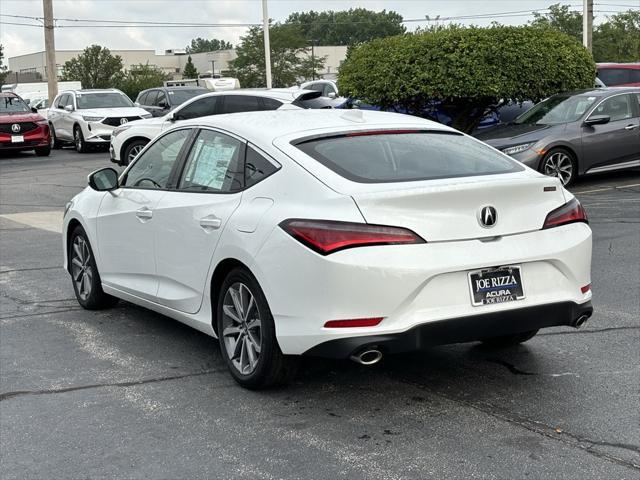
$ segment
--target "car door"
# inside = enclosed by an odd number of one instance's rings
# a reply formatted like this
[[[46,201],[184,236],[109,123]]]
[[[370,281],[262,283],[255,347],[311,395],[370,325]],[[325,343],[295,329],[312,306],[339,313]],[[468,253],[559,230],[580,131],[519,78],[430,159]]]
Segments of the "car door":
[[[244,181],[244,166],[245,144],[241,139],[210,129],[201,129],[195,139],[185,163],[176,190],[168,192],[160,201],[155,210],[156,230],[156,260],[159,283],[157,302],[183,312],[196,313],[200,308],[213,254],[229,219],[240,203]]]
[[[101,278],[104,283],[131,294],[150,300],[155,300],[158,287],[155,258],[155,226],[158,222],[156,215],[156,207],[168,190],[174,186],[177,166],[187,140],[193,129],[186,128],[168,132],[154,141],[122,175],[120,188],[106,194],[100,206],[97,221],[97,243],[100,259],[100,268]]]
[[[48,119],[55,129],[56,138],[68,140],[70,139],[68,132],[65,129],[64,118],[68,113],[64,109],[69,97],[69,94],[61,94],[55,101],[53,106],[50,110]]]
[[[607,115],[610,119],[608,123],[597,125],[582,125],[583,167],[586,171],[594,172],[607,170],[636,159],[640,150],[640,122],[635,94],[617,94],[604,100],[594,108],[589,117],[597,115]]]
[[[65,138],[72,140],[74,139],[74,134],[73,130],[74,126],[74,113],[77,107],[75,100],[75,95],[69,92],[65,101],[65,106],[61,117],[62,131],[64,132]],[[70,106],[72,110],[66,110]]]
[[[171,116],[172,118],[163,122],[162,127],[163,131],[174,126],[182,120],[197,118],[204,116],[213,115],[220,113],[219,108],[220,103],[219,102],[220,95],[213,95],[201,98],[200,98],[189,103],[181,105],[174,110]]]

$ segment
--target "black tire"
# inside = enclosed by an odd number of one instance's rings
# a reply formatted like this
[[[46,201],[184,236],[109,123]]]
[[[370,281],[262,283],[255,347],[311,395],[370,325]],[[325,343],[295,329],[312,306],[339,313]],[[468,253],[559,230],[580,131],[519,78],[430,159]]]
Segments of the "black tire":
[[[49,156],[51,152],[51,147],[49,146],[45,146],[47,147],[40,147],[35,149],[36,156],[43,157]]]
[[[74,128],[74,142],[77,153],[86,153],[88,150],[88,146],[84,138],[81,128],[77,124]]]
[[[293,359],[282,354],[276,339],[274,321],[264,294],[257,281],[247,269],[238,267],[232,270],[223,281],[217,299],[217,306],[216,310],[217,326],[221,354],[233,378],[242,386],[249,389],[262,389],[284,384],[290,381],[295,374],[297,364]],[[260,349],[254,369],[249,373],[242,373],[232,360],[232,354],[229,350],[238,349],[230,343],[241,343],[230,337],[225,337],[224,332],[225,324],[230,318],[223,313],[224,302],[230,289],[239,284],[245,285],[254,299],[254,310],[249,308],[245,317],[245,327],[252,321],[249,317],[250,311],[257,311],[257,318],[260,323],[259,331],[260,343]],[[242,355],[236,361],[242,362]],[[238,334],[238,339],[242,338]]]
[[[578,165],[575,156],[567,150],[563,148],[551,148],[544,156],[540,163],[539,170],[543,174],[556,177],[560,179],[564,186],[569,186],[574,183],[578,176]],[[563,165],[567,165],[570,169],[570,174],[566,175],[553,165],[557,163],[556,158],[559,162],[562,158]]]
[[[515,334],[495,337],[483,340],[483,343],[489,346],[496,347],[503,347],[514,346],[525,342],[531,339],[538,333],[538,329],[530,331]]]
[[[78,303],[84,308],[90,310],[97,310],[111,307],[118,303],[118,299],[104,292],[101,285],[101,281],[92,250],[88,239],[84,230],[81,226],[77,226],[72,233],[68,245],[68,253],[69,269],[71,274],[73,287]],[[82,265],[82,269],[77,262],[78,260]]]
[[[129,158],[132,152],[141,147],[144,147],[149,141],[147,140],[137,139],[128,144],[124,150],[123,154],[121,158],[121,162],[124,166],[128,165],[132,159]]]
[[[62,144],[61,143],[57,138],[55,134],[55,130],[52,124],[49,124],[51,140],[50,145],[51,149],[58,149],[62,148]]]

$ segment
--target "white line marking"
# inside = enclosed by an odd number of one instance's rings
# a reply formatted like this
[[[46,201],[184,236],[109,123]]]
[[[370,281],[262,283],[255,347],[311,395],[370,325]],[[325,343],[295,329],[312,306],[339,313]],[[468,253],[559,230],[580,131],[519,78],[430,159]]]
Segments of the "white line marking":
[[[40,229],[57,233],[62,233],[63,217],[63,212],[58,210],[56,211],[43,211],[8,214],[0,215],[0,217],[19,223]]]
[[[640,186],[640,184],[633,184],[629,185],[613,186],[597,189],[581,191],[576,191],[572,193],[576,194],[584,194],[605,191],[620,189],[631,188]]]

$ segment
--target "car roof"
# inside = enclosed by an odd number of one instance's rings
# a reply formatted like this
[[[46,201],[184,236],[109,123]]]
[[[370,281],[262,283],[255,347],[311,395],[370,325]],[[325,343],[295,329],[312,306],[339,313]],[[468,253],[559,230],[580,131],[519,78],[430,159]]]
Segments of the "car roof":
[[[379,129],[383,128],[412,127],[433,130],[454,132],[455,130],[442,124],[432,121],[413,116],[389,112],[335,109],[296,109],[238,113],[214,115],[181,122],[180,127],[187,125],[209,126],[229,131],[249,140],[268,144],[272,143],[274,139],[285,136],[294,136],[303,137],[312,134],[328,134],[346,131]]]
[[[640,69],[640,62],[636,62],[632,63],[598,63],[596,64],[597,68],[601,68],[606,69],[610,68],[633,69]]]
[[[9,97],[9,96],[21,98],[19,95],[14,92],[0,92],[0,97]]]
[[[205,87],[197,86],[170,86],[169,87],[165,86],[154,87],[143,90],[139,93],[142,93],[153,90],[173,91],[188,90],[186,91],[195,90],[201,90],[204,92],[209,91]]]
[[[60,91],[59,94],[68,93],[124,93],[119,90],[114,88],[109,88],[107,89],[84,89],[68,90]]]
[[[640,93],[640,88],[636,87],[617,87],[605,87],[572,91],[559,93],[558,95],[577,96],[585,95],[597,97],[606,97],[614,94],[627,93]]]

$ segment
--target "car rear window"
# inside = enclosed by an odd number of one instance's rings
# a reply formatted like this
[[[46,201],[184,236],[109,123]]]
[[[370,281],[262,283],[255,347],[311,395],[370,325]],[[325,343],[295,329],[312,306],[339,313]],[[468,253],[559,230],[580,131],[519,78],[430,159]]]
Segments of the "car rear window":
[[[508,173],[524,170],[521,165],[479,141],[455,132],[421,131],[392,131],[379,132],[357,132],[345,135],[305,139],[293,142],[295,146],[311,157],[340,175],[352,181],[363,183],[377,183],[400,182]]]

